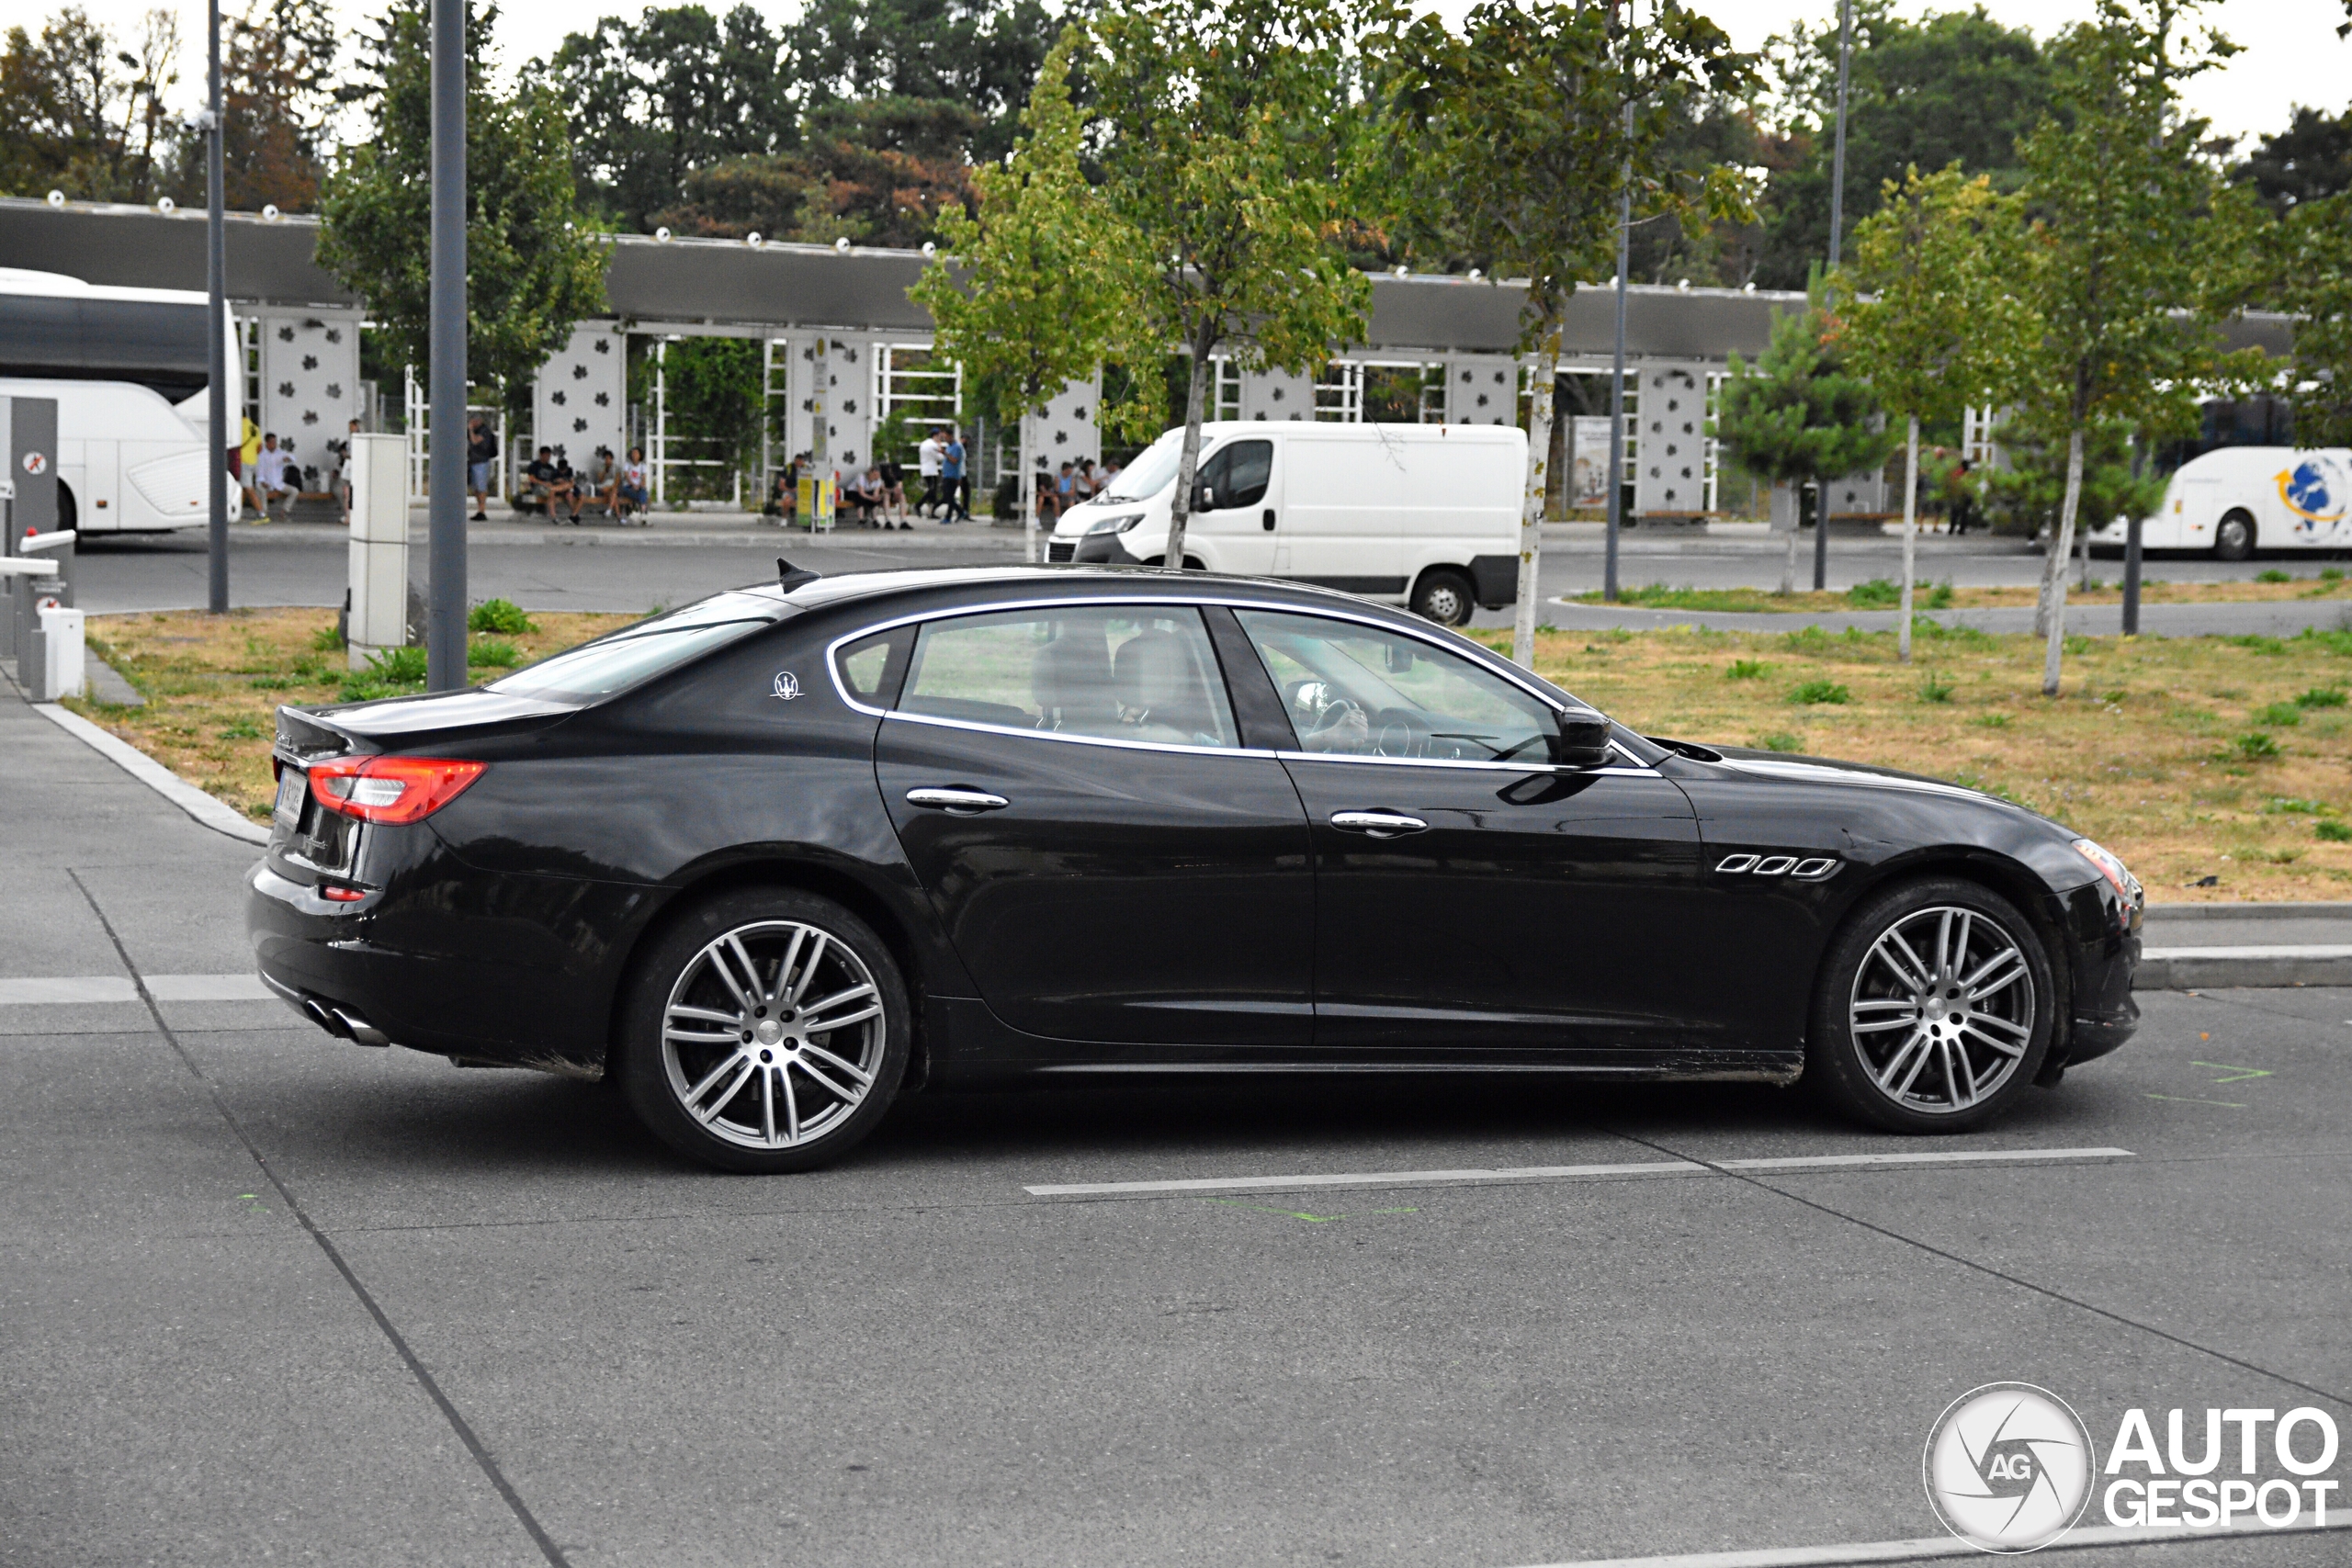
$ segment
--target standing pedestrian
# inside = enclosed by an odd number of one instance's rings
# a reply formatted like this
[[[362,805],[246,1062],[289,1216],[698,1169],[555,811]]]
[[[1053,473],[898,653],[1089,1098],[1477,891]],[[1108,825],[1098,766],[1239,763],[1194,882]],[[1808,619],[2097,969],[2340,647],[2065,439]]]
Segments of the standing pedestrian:
[[[492,466],[497,456],[497,442],[483,416],[476,415],[470,421],[467,453],[469,487],[476,506],[469,521],[487,521],[486,502]]]
[[[941,482],[945,494],[946,513],[943,522],[970,521],[968,507],[969,491],[967,472],[967,450],[958,432],[953,427],[948,427],[942,454]]]
[[[927,434],[918,449],[918,472],[924,487],[918,510],[927,518],[937,515],[933,509],[941,500],[942,470],[945,444],[941,431],[935,428]]]

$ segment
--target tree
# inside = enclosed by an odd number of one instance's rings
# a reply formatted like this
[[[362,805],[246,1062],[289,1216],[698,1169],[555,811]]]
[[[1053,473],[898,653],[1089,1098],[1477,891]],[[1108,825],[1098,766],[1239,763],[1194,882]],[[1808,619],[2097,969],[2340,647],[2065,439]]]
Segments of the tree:
[[[1361,338],[1370,310],[1370,282],[1347,265],[1340,242],[1353,202],[1360,104],[1351,97],[1341,14],[1331,0],[1241,0],[1205,11],[1182,0],[1113,0],[1088,19],[1084,62],[1099,118],[1099,250],[1122,306],[1116,358],[1134,367],[1153,364],[1172,344],[1191,355],[1185,419],[1165,561],[1180,568],[1197,466],[1202,417],[1214,354],[1224,348],[1241,368],[1277,367],[1295,373],[1322,363],[1335,344]],[[1103,411],[1107,424],[1132,432],[1151,420],[1148,405],[1130,398]]]
[[[790,149],[797,138],[797,121],[779,37],[751,5],[739,5],[721,19],[700,4],[647,8],[637,22],[604,17],[590,32],[569,34],[546,63],[534,62],[524,79],[550,75],[570,84],[571,126],[581,198],[618,227],[642,231],[653,227],[656,212],[677,206],[692,175],[729,160],[763,156]]]
[[[526,85],[512,99],[495,96],[485,83],[481,61],[495,7],[468,6],[467,158],[468,379],[498,389],[506,407],[520,412],[532,375],[568,337],[575,321],[603,305],[603,246],[579,220],[562,111],[550,93]],[[410,366],[427,363],[430,208],[430,71],[425,0],[397,0],[370,47],[369,79],[361,89],[374,124],[369,141],[346,149],[321,199],[320,262],[367,300],[370,316]]]
[[[2147,436],[2194,429],[2199,389],[2248,371],[2217,348],[2215,279],[2234,276],[2252,239],[2245,198],[2225,199],[2210,164],[2198,155],[2207,122],[2179,114],[2177,84],[2226,58],[2231,47],[2210,34],[2177,56],[2176,25],[2199,0],[2100,0],[2094,20],[2070,28],[2054,46],[2061,112],[2047,116],[2020,145],[2029,206],[2038,215],[2029,236],[2020,292],[2038,321],[2019,383],[2046,423],[2067,436],[2066,477],[2056,536],[2045,558],[2036,630],[2047,637],[2042,692],[2058,694],[2063,650],[2066,572],[2081,495],[2085,435],[2094,424],[2116,421]]]
[[[1931,14],[1916,22],[1895,17],[1887,0],[1856,0],[1850,69],[1844,216],[1849,226],[1876,209],[1885,180],[1900,180],[1906,166],[1938,170],[1957,162],[1967,173],[1990,175],[1996,192],[2013,192],[2023,181],[2016,141],[2038,122],[2051,101],[2052,63],[2028,30],[1994,22],[1980,9]],[[1803,288],[1811,264],[1826,254],[1838,28],[1834,20],[1817,30],[1799,25],[1768,45],[1776,89],[1758,113],[1788,134],[1785,166],[1774,169],[1760,204],[1767,213],[1758,282],[1763,287]]]
[[[2277,281],[2270,292],[2274,302],[2295,317],[2292,378],[2297,442],[2309,446],[2352,446],[2352,194],[2342,193],[2299,201],[2269,235]]]
[[[176,84],[177,27],[174,12],[159,9],[147,13],[129,47],[77,5],[62,8],[35,39],[23,26],[8,28],[0,59],[0,190],[36,197],[54,187],[85,201],[152,201],[166,174],[175,130],[163,99]]]
[[[1881,209],[1856,228],[1851,283],[1838,292],[1849,300],[1843,346],[1856,372],[1868,379],[1883,407],[1906,422],[1906,456],[1899,658],[1910,660],[1920,426],[1925,423],[1948,423],[2013,379],[2016,355],[2028,324],[2003,286],[2016,251],[2017,205],[1995,195],[1988,176],[1965,177],[1957,164],[1923,178],[1913,166],[1901,184],[1888,180]]]
[[[975,173],[978,216],[951,211],[943,222],[947,252],[910,288],[910,296],[931,311],[937,329],[935,352],[961,365],[967,378],[993,392],[997,417],[1019,430],[1018,497],[1029,560],[1037,559],[1030,440],[1033,413],[1070,381],[1095,372],[1119,307],[1111,275],[1102,265],[1098,237],[1109,223],[1080,165],[1085,127],[1070,96],[1070,73],[1085,37],[1072,28],[1048,53],[1022,117],[1022,135],[1004,163]]]
[[[225,23],[222,67],[224,201],[229,209],[254,211],[271,205],[289,213],[314,210],[326,170],[328,123],[335,104],[334,70],[340,28],[325,0],[253,0],[243,16]],[[203,136],[189,130],[182,139],[174,185],[177,200],[195,207],[207,199]]]
[[[795,77],[806,85],[808,111],[816,117],[831,105],[891,99],[953,107],[970,115],[967,153],[974,163],[999,163],[1016,141],[1019,113],[1061,28],[1053,11],[1038,0],[813,0],[786,35]]]
[[[1805,311],[1775,314],[1767,348],[1753,367],[1735,353],[1720,397],[1714,433],[1736,463],[1760,480],[1795,485],[1800,506],[1806,485],[1822,491],[1816,517],[1816,591],[1824,587],[1827,480],[1883,464],[1893,448],[1870,383],[1848,368],[1839,339],[1842,325],[1823,309],[1817,291]],[[1791,534],[1791,572],[1783,578],[1783,592],[1792,588],[1795,536]]]
[[[1683,100],[1701,85],[1722,92],[1746,84],[1746,66],[1720,28],[1668,0],[1645,28],[1616,28],[1613,10],[1564,4],[1480,0],[1456,34],[1431,13],[1394,32],[1381,46],[1396,106],[1388,151],[1393,166],[1402,166],[1406,227],[1462,246],[1496,273],[1526,277],[1520,350],[1535,354],[1530,448],[1524,479],[1514,660],[1532,668],[1543,521],[1557,372],[1568,304],[1579,279],[1614,271],[1621,199],[1630,181],[1645,209],[1680,211],[1692,194],[1667,144]],[[1744,208],[1718,165],[1696,182],[1718,215]]]
[[[2317,109],[2295,107],[2289,128],[2263,138],[2248,158],[2231,171],[2232,181],[2248,186],[2268,209],[2283,216],[2301,203],[2352,190],[2352,109],[2333,117]]]

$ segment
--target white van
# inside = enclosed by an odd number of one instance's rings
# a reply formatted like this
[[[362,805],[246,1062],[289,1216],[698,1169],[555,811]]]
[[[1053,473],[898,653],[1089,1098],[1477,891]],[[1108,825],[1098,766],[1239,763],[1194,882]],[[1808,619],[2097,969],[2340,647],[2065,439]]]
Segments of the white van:
[[[2221,447],[2190,460],[2175,472],[2158,513],[2143,523],[2142,543],[2148,549],[2208,549],[2223,560],[2244,560],[2256,550],[2330,550],[2352,547],[2352,448],[2309,449],[2246,446]],[[2127,542],[2127,524],[2120,517],[2091,532],[2092,544],[2121,546]]]
[[[1517,600],[1518,533],[1527,447],[1525,432],[1508,426],[1216,421],[1202,424],[1196,502],[1187,525],[1183,564],[1216,572],[1296,580],[1402,604],[1443,626],[1465,625],[1476,608],[1500,609]],[[1049,561],[1163,564],[1183,430],[1167,431],[1117,476],[1108,491],[1062,515],[1047,545]]]
[[[58,525],[85,534],[158,531],[202,525],[209,520],[205,484],[209,468],[204,411],[198,406],[192,420],[152,389],[131,383],[79,379],[0,378],[0,396],[55,399],[57,405],[59,503]],[[242,507],[235,481],[223,475],[232,519]]]

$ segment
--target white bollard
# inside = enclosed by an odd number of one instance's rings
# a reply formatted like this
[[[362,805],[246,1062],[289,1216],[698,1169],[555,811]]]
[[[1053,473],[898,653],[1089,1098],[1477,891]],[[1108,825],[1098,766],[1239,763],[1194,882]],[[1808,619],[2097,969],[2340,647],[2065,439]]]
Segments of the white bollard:
[[[38,700],[54,702],[64,696],[83,696],[85,683],[85,612],[72,607],[45,607],[40,612],[40,634],[43,643],[42,688]]]

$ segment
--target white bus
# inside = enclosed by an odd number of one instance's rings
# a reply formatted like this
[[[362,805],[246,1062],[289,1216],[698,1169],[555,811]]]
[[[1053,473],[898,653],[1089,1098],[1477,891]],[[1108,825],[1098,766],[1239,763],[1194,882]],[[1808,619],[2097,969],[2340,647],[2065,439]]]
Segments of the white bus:
[[[2222,446],[2188,460],[2173,474],[2158,513],[2143,523],[2142,545],[2147,549],[2209,550],[2221,560],[2245,560],[2257,550],[2339,550],[2352,547],[2352,449],[2250,446]],[[2127,524],[2120,517],[2091,533],[2094,546],[2122,546],[2127,540]]]
[[[55,399],[58,408],[59,525],[89,534],[153,532],[202,525],[209,520],[206,479],[228,443],[208,440],[207,299],[199,292],[96,286],[65,275],[0,267],[0,395]],[[233,319],[226,345],[231,374],[230,425],[241,430],[243,376]],[[223,477],[232,517],[240,506],[235,480]]]

